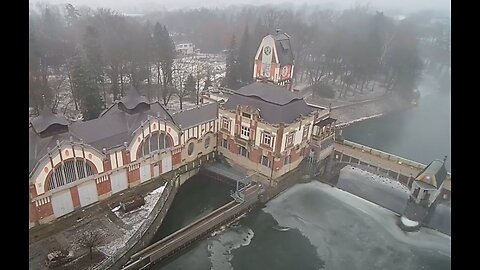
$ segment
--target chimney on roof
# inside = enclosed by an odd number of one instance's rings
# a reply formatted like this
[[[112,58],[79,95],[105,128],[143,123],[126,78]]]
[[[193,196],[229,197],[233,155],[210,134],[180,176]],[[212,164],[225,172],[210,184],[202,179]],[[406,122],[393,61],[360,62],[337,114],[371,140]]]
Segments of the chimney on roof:
[[[275,28],[276,34],[280,33],[281,29],[280,28],[276,28],[276,30]]]

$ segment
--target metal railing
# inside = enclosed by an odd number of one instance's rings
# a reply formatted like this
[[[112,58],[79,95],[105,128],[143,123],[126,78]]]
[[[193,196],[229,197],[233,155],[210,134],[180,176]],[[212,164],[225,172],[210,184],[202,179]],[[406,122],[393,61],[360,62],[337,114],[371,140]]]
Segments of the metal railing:
[[[410,160],[376,149],[356,143],[347,140],[343,140],[342,142],[335,141],[339,144],[345,145],[351,147],[351,148],[360,150],[363,152],[367,152],[375,156],[398,163],[398,164],[402,164],[406,166],[410,166],[421,170],[425,168],[426,166],[427,165],[421,163]]]

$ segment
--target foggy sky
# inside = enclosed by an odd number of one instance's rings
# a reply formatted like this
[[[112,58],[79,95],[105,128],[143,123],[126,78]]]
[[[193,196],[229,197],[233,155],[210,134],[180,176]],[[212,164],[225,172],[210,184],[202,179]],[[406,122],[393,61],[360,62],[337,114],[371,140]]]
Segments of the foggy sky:
[[[120,12],[131,13],[144,13],[156,10],[169,10],[183,8],[196,8],[200,7],[215,8],[215,7],[222,8],[231,5],[240,5],[244,4],[251,5],[261,5],[270,4],[277,5],[283,3],[288,3],[291,5],[299,6],[305,3],[311,5],[315,4],[334,9],[344,9],[355,5],[356,3],[363,4],[369,3],[371,8],[376,10],[389,11],[408,13],[424,9],[433,9],[450,14],[451,8],[451,0],[277,0],[279,1],[271,0],[100,0],[29,0],[30,5],[39,2],[47,2],[52,4],[69,3],[76,5],[85,5],[93,8],[106,7],[114,9]]]

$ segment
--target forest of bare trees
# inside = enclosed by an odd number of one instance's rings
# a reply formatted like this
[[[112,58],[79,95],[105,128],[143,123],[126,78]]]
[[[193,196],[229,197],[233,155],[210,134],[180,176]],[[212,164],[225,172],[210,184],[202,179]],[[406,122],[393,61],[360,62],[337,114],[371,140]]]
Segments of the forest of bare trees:
[[[210,81],[211,70],[206,67],[197,67],[195,72],[185,73],[185,69],[174,61],[175,55],[174,39],[178,42],[191,42],[204,53],[226,53],[226,74],[223,84],[235,89],[252,81],[254,55],[263,37],[279,28],[290,35],[295,57],[295,82],[304,82],[312,87],[313,93],[332,98],[335,94],[332,89],[339,89],[337,96],[360,93],[373,87],[374,81],[383,83],[387,91],[398,91],[408,97],[414,88],[424,64],[420,57],[421,51],[431,52],[430,59],[436,59],[441,68],[449,66],[450,34],[449,26],[439,23],[432,23],[433,15],[412,15],[403,20],[397,20],[366,6],[356,6],[343,11],[337,11],[311,8],[307,10],[285,10],[273,7],[233,7],[225,9],[201,9],[153,12],[141,17],[124,16],[108,9],[93,10],[68,4],[55,6],[40,4],[29,12],[29,104],[33,115],[37,115],[45,106],[57,113],[58,104],[68,95],[75,109],[82,112],[84,120],[95,118],[108,104],[124,95],[127,84],[131,84],[150,99],[156,98],[166,106],[173,94],[181,99],[191,96],[198,104],[198,94],[200,90],[200,79]]]

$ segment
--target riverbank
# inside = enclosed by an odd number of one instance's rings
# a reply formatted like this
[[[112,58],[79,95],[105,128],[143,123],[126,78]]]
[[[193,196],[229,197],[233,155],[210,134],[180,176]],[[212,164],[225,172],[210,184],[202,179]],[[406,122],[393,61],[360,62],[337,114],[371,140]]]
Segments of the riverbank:
[[[382,116],[387,114],[412,108],[414,105],[396,94],[385,95],[379,98],[375,99],[337,107],[331,108],[331,117],[337,119],[337,128],[342,128],[354,123]]]

